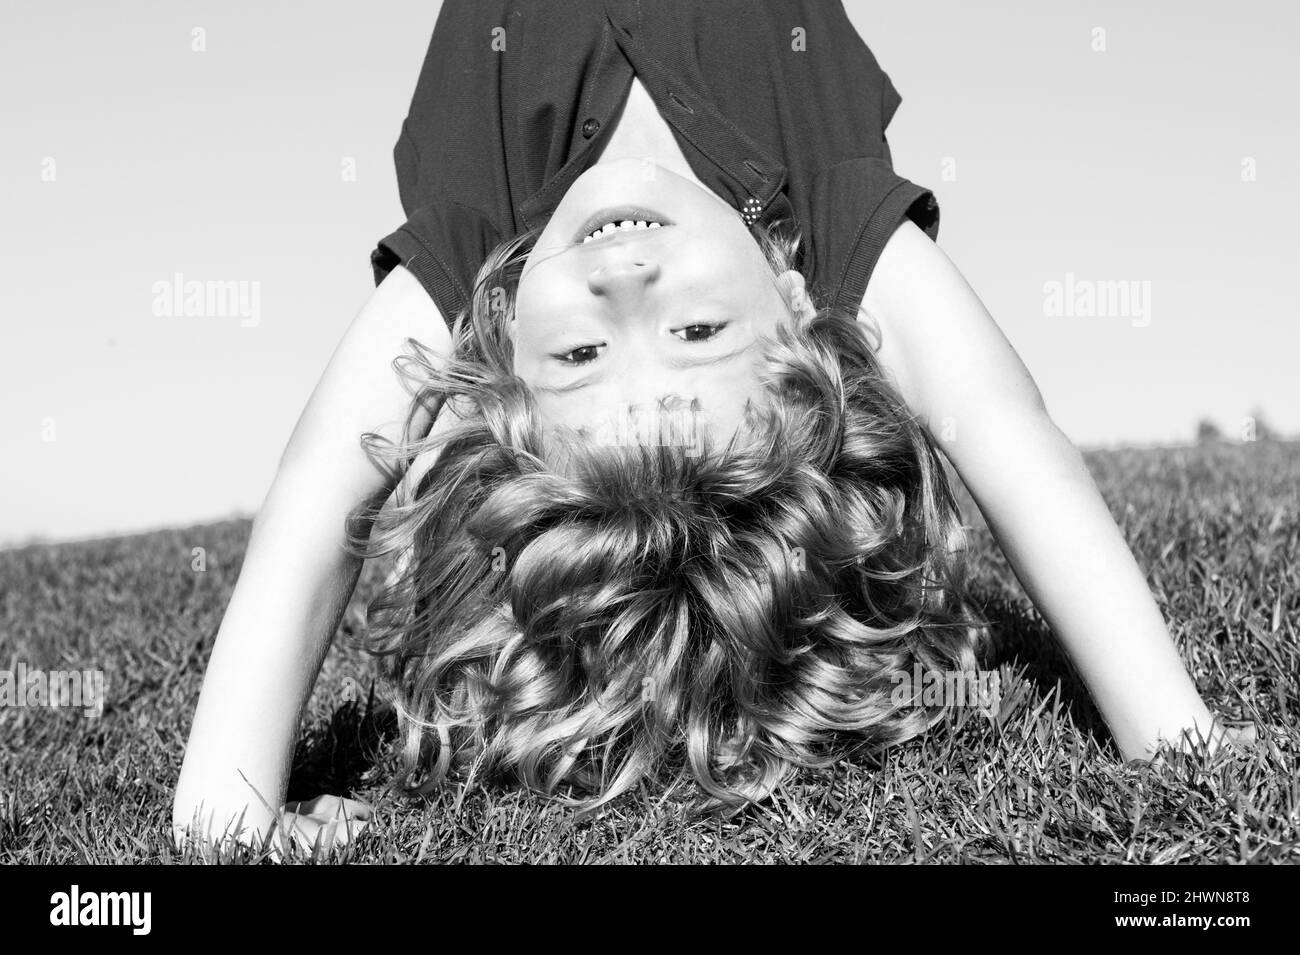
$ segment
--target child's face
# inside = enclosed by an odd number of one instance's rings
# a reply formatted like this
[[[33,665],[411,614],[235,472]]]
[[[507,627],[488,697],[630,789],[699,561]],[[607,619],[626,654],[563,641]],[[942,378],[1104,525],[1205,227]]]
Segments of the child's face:
[[[526,261],[518,286],[513,327],[515,373],[528,384],[547,423],[598,429],[624,407],[652,408],[663,395],[698,398],[707,428],[725,441],[742,421],[746,403],[761,396],[759,335],[772,335],[779,324],[790,318],[790,302],[802,300],[802,280],[792,271],[778,278],[737,213],[710,191],[670,171],[639,160],[618,160],[595,165],[578,179],[563,198]],[[661,222],[661,228],[619,230],[585,243],[583,237],[610,219]]]

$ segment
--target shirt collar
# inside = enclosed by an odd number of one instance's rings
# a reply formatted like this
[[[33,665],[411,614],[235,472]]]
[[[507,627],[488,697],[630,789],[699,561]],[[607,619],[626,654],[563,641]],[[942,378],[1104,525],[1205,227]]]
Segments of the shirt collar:
[[[637,35],[623,24],[627,17],[615,16],[616,4],[607,9],[606,44],[611,36],[631,68],[613,72],[597,69],[595,82],[617,82],[620,86],[617,98],[608,97],[609,90],[596,90],[595,100],[622,105],[633,74],[639,77],[667,122],[676,130],[686,158],[701,181],[731,204],[750,226],[789,219],[793,213],[785,191],[787,168],[722,115],[707,96],[691,82],[683,63],[672,68],[650,53]],[[523,203],[520,209],[526,228],[540,226],[553,212],[567,190],[586,167],[591,144],[587,143],[533,196]]]

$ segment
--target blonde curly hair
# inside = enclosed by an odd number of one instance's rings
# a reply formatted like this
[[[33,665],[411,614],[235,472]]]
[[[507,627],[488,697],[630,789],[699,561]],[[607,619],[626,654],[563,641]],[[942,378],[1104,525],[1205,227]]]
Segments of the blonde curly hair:
[[[706,439],[703,453],[684,442],[602,444],[542,424],[528,386],[512,372],[513,288],[535,232],[501,246],[479,272],[470,306],[454,322],[452,356],[435,358],[415,342],[398,367],[415,385],[411,416],[456,408],[451,425],[404,444],[365,436],[371,456],[389,470],[398,488],[385,510],[364,515],[370,539],[352,538],[360,556],[403,555],[398,570],[369,608],[368,648],[377,655],[399,716],[405,791],[426,794],[457,769],[477,781],[514,781],[590,809],[647,780],[662,784],[689,774],[709,807],[738,806],[764,797],[795,768],[823,766],[857,748],[895,744],[921,733],[943,716],[944,708],[899,702],[894,690],[902,673],[973,669],[981,631],[963,601],[962,529],[937,449],[882,374],[870,342],[856,316],[819,311],[795,315],[765,342],[764,402],[723,448]],[[760,228],[755,235],[777,275],[796,262],[797,241]]]

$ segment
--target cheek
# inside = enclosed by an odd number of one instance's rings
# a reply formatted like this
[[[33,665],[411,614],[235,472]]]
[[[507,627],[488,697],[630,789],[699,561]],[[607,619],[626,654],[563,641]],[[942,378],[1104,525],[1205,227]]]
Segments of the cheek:
[[[538,365],[545,319],[530,308],[522,295],[516,297],[514,318],[507,324],[512,344],[512,363],[515,373],[527,378],[533,374]]]
[[[535,342],[553,326],[562,310],[556,307],[556,303],[561,301],[562,284],[557,282],[544,270],[522,278],[516,290],[514,308],[514,335],[517,346],[528,346]]]
[[[728,227],[694,244],[687,260],[693,262],[696,268],[692,283],[700,293],[710,289],[723,295],[729,301],[748,312],[759,308],[769,312],[773,296],[779,297],[771,269],[757,244],[745,229]]]

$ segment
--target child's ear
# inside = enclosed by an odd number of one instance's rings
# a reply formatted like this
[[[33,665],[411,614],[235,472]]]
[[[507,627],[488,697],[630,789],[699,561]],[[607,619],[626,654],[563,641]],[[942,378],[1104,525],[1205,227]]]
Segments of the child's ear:
[[[807,292],[805,279],[802,274],[795,270],[786,270],[777,279],[778,286],[792,314],[803,320],[807,320],[815,316],[816,310]]]

